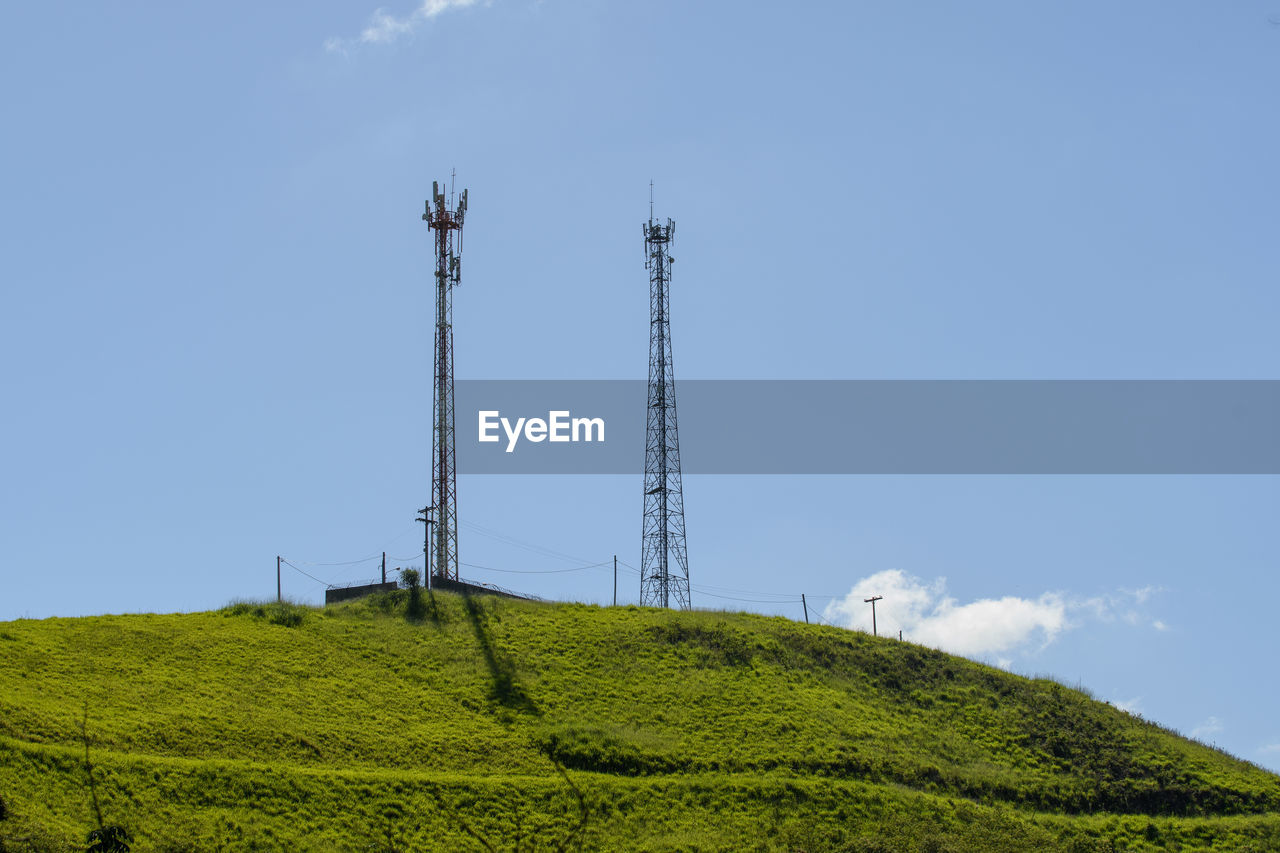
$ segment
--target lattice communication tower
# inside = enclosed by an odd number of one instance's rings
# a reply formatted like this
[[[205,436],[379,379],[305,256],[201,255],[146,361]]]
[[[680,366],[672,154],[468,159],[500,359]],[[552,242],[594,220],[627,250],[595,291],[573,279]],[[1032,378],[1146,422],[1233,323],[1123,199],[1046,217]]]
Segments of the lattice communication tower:
[[[467,207],[467,193],[465,189],[456,198],[451,184],[447,199],[438,182],[433,182],[433,195],[422,217],[434,233],[436,293],[435,306],[433,427],[432,434],[432,504],[423,512],[427,519],[427,576],[459,581],[457,515],[453,336],[452,323],[452,289],[460,283],[460,264],[463,222]]]
[[[641,603],[646,606],[690,608],[690,597],[675,390],[669,317],[671,265],[674,260],[668,252],[674,233],[674,221],[668,218],[664,226],[654,221],[651,185],[650,219],[643,227],[646,263],[650,276],[651,314],[646,432],[646,450],[641,575]]]

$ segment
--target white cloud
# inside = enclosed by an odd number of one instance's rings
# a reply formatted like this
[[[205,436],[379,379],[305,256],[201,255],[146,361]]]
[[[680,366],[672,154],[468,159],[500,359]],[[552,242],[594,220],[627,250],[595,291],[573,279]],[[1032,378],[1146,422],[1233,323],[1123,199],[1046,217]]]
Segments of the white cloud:
[[[1114,703],[1115,707],[1128,713],[1137,715],[1141,713],[1141,697],[1137,697],[1128,700],[1118,701]]]
[[[334,37],[326,40],[325,46],[328,51],[344,53],[351,45],[386,44],[413,33],[424,23],[447,11],[474,5],[480,0],[423,0],[420,6],[405,15],[398,17],[389,13],[382,7],[374,11],[369,22],[357,37],[348,39]]]
[[[846,627],[868,631],[872,629],[871,607],[863,601],[873,595],[884,596],[876,605],[877,622],[883,635],[895,635],[901,629],[905,639],[965,656],[997,655],[1019,648],[1034,640],[1046,645],[1067,627],[1067,604],[1057,593],[1046,593],[1035,600],[1009,596],[997,599],[983,599],[964,604],[946,595],[944,577],[928,583],[897,570],[886,570],[862,579],[853,585],[849,595],[828,605],[823,614],[828,620]],[[1009,663],[1007,656],[1001,656],[1002,663]]]
[[[1261,746],[1260,752],[1267,754],[1271,754],[1280,753],[1280,742],[1279,742]]]
[[[1056,592],[1047,592],[1036,598],[1008,596],[961,603],[946,594],[945,577],[928,582],[896,570],[886,570],[856,581],[848,595],[829,604],[823,615],[836,625],[871,632],[873,612],[865,600],[876,594],[884,597],[875,604],[879,633],[895,637],[900,629],[905,639],[969,657],[989,657],[1005,670],[1012,666],[1011,654],[1035,645],[1046,646],[1082,619],[1134,625],[1148,625],[1158,631],[1167,630],[1168,626],[1144,613],[1144,606],[1162,589],[1152,586],[1132,590],[1122,589],[1088,598],[1071,598]]]
[[[1190,732],[1191,737],[1200,740],[1204,740],[1216,734],[1220,733],[1224,730],[1224,726],[1221,720],[1215,716],[1211,716]]]

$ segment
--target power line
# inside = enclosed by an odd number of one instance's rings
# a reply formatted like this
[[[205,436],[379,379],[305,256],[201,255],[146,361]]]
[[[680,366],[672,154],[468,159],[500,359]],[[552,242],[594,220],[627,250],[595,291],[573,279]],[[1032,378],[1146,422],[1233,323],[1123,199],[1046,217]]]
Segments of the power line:
[[[330,586],[329,582],[323,580],[316,577],[301,569],[288,560],[281,559],[282,563],[294,569],[294,570],[318,583],[324,584],[326,587]]]
[[[720,599],[753,603],[782,604],[792,604],[800,602],[800,597],[796,595],[791,596],[786,600],[751,598],[744,598],[724,595],[708,592],[700,587],[694,587],[692,591],[698,594]]]
[[[716,590],[723,593],[735,593],[756,596],[774,596],[788,600],[797,600],[796,594],[777,593],[761,590],[751,590],[735,588],[729,588],[706,584],[699,584],[694,588],[698,591],[705,592],[708,590]]]
[[[407,529],[399,535],[388,541],[386,544],[391,545],[405,538],[411,534],[416,533],[416,529]]]
[[[506,574],[534,575],[575,573],[612,565],[613,559],[597,562],[593,562],[507,535],[498,530],[461,519],[461,524],[488,538],[538,555],[581,564],[563,569],[514,569],[464,562],[459,563],[469,568]],[[791,605],[802,603],[800,594],[793,594],[719,586],[710,584],[699,584],[691,591],[719,600],[758,604]],[[308,566],[336,567],[357,565],[380,559],[381,553],[351,561],[319,562],[297,561]],[[317,583],[328,586],[332,584],[305,571],[293,562],[282,559],[282,563]],[[624,560],[618,558],[615,563],[635,575],[643,576],[642,571]],[[845,599],[848,595],[808,595],[809,599],[832,601]],[[391,556],[392,561],[405,562],[421,558],[421,552],[406,557]],[[823,623],[832,627],[839,627],[825,618],[817,608],[812,614]],[[396,539],[404,538],[405,533]]]
[[[836,628],[840,627],[831,622],[824,617],[820,611],[815,610],[813,612],[815,616],[825,624],[831,627]]]
[[[367,557],[355,560],[334,562],[321,562],[297,561],[305,565],[323,567],[333,567],[355,565],[380,559],[381,554],[377,553]]]
[[[575,563],[589,562],[585,559],[509,536],[498,531],[463,519],[461,524],[473,530],[481,535],[530,552]]]
[[[472,568],[505,573],[528,574],[545,574],[564,573],[580,571],[596,568],[610,564],[612,561],[606,561],[589,565],[563,569],[545,570],[525,570],[503,569],[493,567],[461,562],[462,565]]]

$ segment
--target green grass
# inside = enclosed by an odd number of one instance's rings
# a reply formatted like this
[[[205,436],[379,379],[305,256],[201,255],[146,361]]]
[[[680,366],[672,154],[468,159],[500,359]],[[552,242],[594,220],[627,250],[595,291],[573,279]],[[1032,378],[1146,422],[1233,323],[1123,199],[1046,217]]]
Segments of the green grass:
[[[240,602],[213,613],[56,619],[0,623],[0,792],[8,816],[0,822],[0,850],[80,850],[95,821],[86,780],[81,727],[87,707],[92,760],[105,819],[131,829],[135,850],[483,850],[468,829],[502,849],[553,849],[579,825],[578,790],[589,811],[583,849],[938,851],[1280,850],[1280,777],[1171,733],[1047,679],[1026,679],[911,644],[755,615],[559,605],[425,593],[420,620],[407,619],[404,591],[322,610]]]

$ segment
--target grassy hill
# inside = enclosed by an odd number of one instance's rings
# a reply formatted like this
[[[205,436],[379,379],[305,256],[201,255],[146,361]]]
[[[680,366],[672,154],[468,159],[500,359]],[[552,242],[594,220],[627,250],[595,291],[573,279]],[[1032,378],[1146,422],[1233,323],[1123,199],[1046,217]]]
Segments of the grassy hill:
[[[240,604],[206,614],[117,616],[0,623],[0,839],[8,850],[79,850],[96,820],[85,768],[85,727],[103,817],[130,829],[135,851],[290,850],[447,850],[582,849],[940,851],[1280,850],[1280,777],[1169,732],[1052,681],[1027,679],[907,643],[754,615],[561,605],[440,594],[424,599],[421,618],[409,619],[404,591],[322,610]]]

